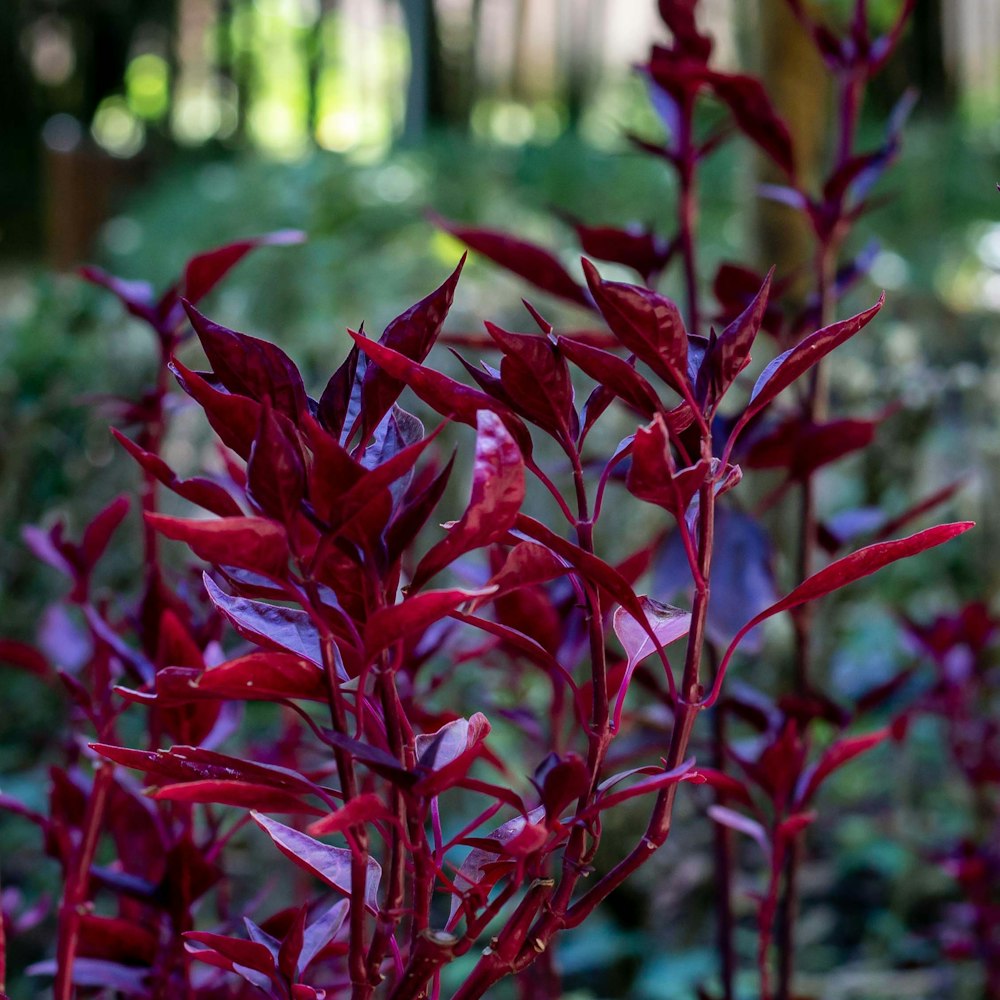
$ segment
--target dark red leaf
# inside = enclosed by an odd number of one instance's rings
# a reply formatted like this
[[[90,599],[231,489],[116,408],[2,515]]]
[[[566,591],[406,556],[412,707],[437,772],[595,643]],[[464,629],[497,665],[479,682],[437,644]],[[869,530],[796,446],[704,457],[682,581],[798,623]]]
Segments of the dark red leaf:
[[[573,387],[566,361],[548,337],[530,334],[510,333],[487,321],[486,327],[490,336],[503,352],[500,371],[502,388],[519,413],[565,443],[575,441],[579,430],[579,423],[575,408]]]
[[[198,747],[177,746],[161,751],[142,751],[92,742],[89,746],[98,754],[121,765],[155,775],[157,780],[184,781],[223,780],[237,780],[286,789],[302,794],[316,794],[317,786],[302,775],[288,768],[245,760]]]
[[[161,787],[152,792],[152,799],[201,804],[218,804],[258,810],[264,812],[307,814],[317,816],[323,815],[323,810],[301,800],[295,793],[246,781],[206,779]]]
[[[283,230],[248,239],[237,241],[194,256],[187,264],[184,275],[184,297],[194,305],[212,290],[225,275],[251,251],[261,246],[290,245],[302,243],[306,238],[303,232],[296,230]]]
[[[749,420],[762,410],[786,388],[833,350],[863,329],[882,307],[884,300],[884,292],[875,306],[847,320],[832,324],[808,336],[793,348],[772,360],[759,376],[751,394],[749,404],[734,428],[730,439],[735,438]]]
[[[472,490],[467,508],[461,519],[450,529],[446,538],[436,544],[422,559],[413,576],[411,587],[416,589],[464,553],[501,539],[513,525],[525,497],[525,478],[524,463],[518,446],[500,418],[490,410],[480,410],[477,419],[477,438]]]
[[[161,457],[145,450],[113,427],[110,432],[143,469],[179,496],[221,517],[242,516],[243,512],[234,497],[220,484],[201,477],[193,477],[189,479],[180,479]]]
[[[184,519],[150,512],[145,515],[147,522],[160,533],[173,540],[185,542],[199,558],[216,565],[230,565],[259,572],[272,577],[282,578],[287,570],[289,555],[287,536],[284,529],[273,521],[254,517],[230,517],[208,520]]]
[[[751,360],[750,352],[764,317],[774,271],[773,267],[768,273],[757,294],[747,307],[730,323],[716,339],[712,340],[698,371],[697,388],[698,399],[714,407]]]
[[[711,467],[709,460],[702,460],[693,466],[677,470],[672,458],[669,434],[663,416],[658,413],[649,425],[637,429],[631,450],[632,460],[625,482],[630,493],[642,500],[659,505],[671,513],[679,521],[683,519],[692,499],[706,479]]]
[[[656,392],[646,379],[636,371],[633,365],[612,353],[580,342],[561,335],[556,341],[563,354],[587,375],[605,387],[648,419],[665,409]]]
[[[901,559],[912,557],[930,548],[944,543],[974,527],[974,522],[957,522],[929,528],[903,539],[873,544],[832,563],[809,578],[780,600],[754,617],[741,628],[730,644],[720,666],[712,693],[707,703],[712,704],[717,699],[726,667],[740,641],[754,627],[770,617],[836,591]]]
[[[738,128],[752,141],[789,177],[795,177],[795,157],[791,134],[787,125],[777,113],[761,81],[754,77],[740,74],[727,74],[715,72],[708,78],[714,94],[729,107]]]
[[[546,292],[591,309],[592,304],[586,290],[577,283],[553,254],[542,248],[517,237],[497,231],[459,226],[439,217],[433,217],[436,224],[463,242],[472,250],[479,253]]]
[[[271,701],[284,698],[312,700],[326,702],[328,695],[325,675],[314,662],[291,653],[277,652],[254,652],[214,667],[202,673],[195,683],[199,692],[222,698]]]
[[[610,226],[588,226],[569,218],[584,253],[597,259],[621,264],[634,269],[646,284],[651,284],[654,276],[660,273],[672,257],[676,247],[676,241],[668,241],[659,237],[650,228],[629,227],[624,229]]]
[[[350,330],[357,345],[372,361],[393,377],[405,382],[417,396],[438,413],[476,427],[478,413],[483,410],[493,411],[501,417],[526,457],[531,455],[531,438],[527,429],[516,415],[484,392],[471,388],[427,367],[414,363],[403,355]]]
[[[250,453],[247,468],[247,483],[248,495],[261,510],[285,525],[291,525],[297,516],[306,490],[306,478],[305,465],[301,449],[292,427],[285,428],[286,421],[273,410],[269,399],[265,397],[260,413],[260,421]]]
[[[224,327],[210,320],[188,303],[184,303],[189,317],[218,379],[231,392],[246,396],[258,402],[268,399],[275,409],[296,422],[308,411],[307,398],[300,373],[287,354],[274,344]]]
[[[612,331],[625,348],[649,365],[657,375],[679,392],[688,379],[688,346],[687,333],[679,311],[672,301],[647,288],[616,282],[604,281],[592,264],[584,258],[583,264],[588,283],[597,305]]]
[[[233,963],[259,972],[267,976],[275,975],[276,971],[274,957],[265,946],[256,942],[233,938],[211,932],[189,931],[184,934],[185,940],[203,944]]]
[[[85,565],[90,569],[96,564],[105,550],[112,535],[127,514],[130,505],[127,496],[119,496],[98,513],[84,530],[80,546],[81,554]]]
[[[203,409],[210,425],[224,444],[244,459],[248,458],[260,421],[261,404],[245,396],[216,388],[202,374],[188,369],[174,358],[170,366],[182,387]]]
[[[810,802],[823,782],[835,771],[856,757],[881,743],[890,736],[890,728],[885,728],[860,736],[836,741],[824,752],[815,766],[803,774],[796,791],[795,799],[797,808],[801,808]]]
[[[398,604],[387,606],[376,610],[365,624],[364,634],[366,655],[369,660],[373,660],[383,651],[395,643],[411,636],[419,635],[432,624],[446,617],[453,610],[463,604],[491,593],[493,588],[485,588],[478,590],[464,590],[460,589],[429,591],[408,597]]]
[[[379,343],[418,363],[424,360],[436,341],[453,302],[454,293],[466,258],[464,254],[455,271],[440,287],[392,321],[386,328]],[[362,384],[361,403],[363,416],[362,441],[366,440],[401,393],[406,383],[391,376],[382,368],[371,365],[365,373]]]
[[[317,836],[342,833],[355,827],[378,821],[391,820],[394,816],[381,799],[375,793],[364,793],[349,801],[340,808],[311,824],[306,830],[310,835]]]
[[[50,666],[45,656],[35,648],[27,644],[12,640],[0,640],[0,662],[15,666],[41,677],[48,675],[50,671]]]
[[[523,541],[514,546],[507,555],[501,567],[495,572],[486,585],[489,594],[483,599],[476,598],[472,603],[473,611],[489,600],[495,600],[515,590],[544,583],[567,573],[569,569],[564,562],[556,557],[547,547],[533,542]]]

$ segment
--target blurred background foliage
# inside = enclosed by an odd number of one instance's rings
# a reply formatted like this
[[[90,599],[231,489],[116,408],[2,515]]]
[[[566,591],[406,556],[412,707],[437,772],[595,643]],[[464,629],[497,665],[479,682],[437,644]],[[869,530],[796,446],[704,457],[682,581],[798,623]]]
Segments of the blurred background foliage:
[[[428,208],[453,218],[520,231],[571,258],[572,233],[552,208],[594,223],[672,222],[670,178],[622,137],[656,130],[641,84],[630,71],[659,29],[653,0],[4,0],[0,13],[0,633],[26,639],[61,629],[38,615],[58,584],[27,555],[18,526],[63,515],[77,529],[117,492],[134,488],[135,472],[107,435],[115,394],[134,397],[152,366],[152,345],[110,297],[84,286],[71,271],[83,259],[163,287],[193,252],[237,237],[291,226],[308,231],[306,246],[261,252],[238,268],[206,307],[221,322],[281,342],[317,390],[347,350],[346,326],[376,330],[442,280],[462,249],[428,223]],[[876,587],[856,588],[842,614],[832,677],[886,676],[915,658],[894,628],[894,609],[904,606],[917,618],[997,591],[1000,518],[993,499],[1000,491],[1000,197],[1000,0],[918,0],[912,28],[867,108],[873,143],[885,111],[908,85],[922,92],[900,161],[882,187],[888,199],[853,248],[878,240],[870,277],[854,294],[859,307],[887,288],[888,306],[869,336],[857,338],[833,367],[837,407],[871,416],[899,399],[871,451],[821,474],[828,510],[882,501],[894,511],[963,476],[957,513],[981,521],[974,541],[900,569]],[[851,817],[832,827],[806,884],[803,970],[840,970],[821,983],[824,998],[975,996],[975,980],[940,970],[930,928],[949,904],[949,881],[927,858],[942,837],[961,834],[961,816],[931,721],[916,728],[890,789],[880,780],[890,749],[853,766],[831,790],[831,804],[851,802]],[[710,912],[704,868],[711,856],[680,837],[669,842],[650,880],[619,894],[598,921],[568,935],[559,957],[574,996],[688,997],[712,969],[712,953],[695,947],[697,921],[677,921],[678,912]],[[722,62],[764,71],[807,143],[810,121],[821,135],[827,107],[817,73],[782,84],[796,47],[773,23],[778,0],[704,2]],[[708,276],[722,259],[767,265],[773,242],[754,211],[758,168],[745,148],[731,147],[706,165],[700,235]],[[0,776],[4,790],[42,804],[49,737],[62,709],[33,679],[3,672],[4,701],[24,708],[0,713]],[[463,276],[450,326],[477,333],[484,318],[517,326],[524,286],[474,258]],[[196,465],[195,440],[181,413],[166,458],[181,470]],[[28,856],[24,824],[1,820],[0,859]],[[563,330],[588,326],[590,319],[539,295],[532,298]],[[125,586],[136,555],[125,551],[106,566],[108,587]],[[23,870],[26,892],[44,892],[48,872]],[[892,18],[898,0],[878,0],[872,16]],[[828,0],[832,16],[850,4]]]

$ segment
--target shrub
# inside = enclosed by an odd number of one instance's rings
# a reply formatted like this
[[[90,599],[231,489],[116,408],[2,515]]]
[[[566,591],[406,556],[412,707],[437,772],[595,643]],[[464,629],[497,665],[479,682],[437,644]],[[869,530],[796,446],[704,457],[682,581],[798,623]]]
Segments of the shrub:
[[[874,177],[896,151],[897,126],[876,153],[855,154],[852,141],[860,88],[890,52],[903,20],[885,40],[870,38],[862,2],[843,40],[792,5],[811,28],[844,92],[838,159],[818,199],[798,186],[791,138],[756,78],[714,70],[690,1],[663,0],[671,46],[655,46],[644,71],[669,135],[664,145],[640,141],[678,174],[678,236],[575,224],[586,254],[635,270],[641,284],[608,280],[585,258],[582,284],[552,254],[515,236],[443,223],[474,250],[593,314],[603,328],[560,334],[529,304],[530,333],[485,327],[500,366],[463,361],[475,387],[431,363],[463,266],[374,338],[352,331],[354,345],[316,399],[280,347],[215,323],[197,308],[226,272],[257,246],[296,241],[292,232],[239,242],[196,256],[165,294],[89,269],[153,333],[161,361],[155,385],[125,409],[116,438],[142,468],[144,579],[135,601],[102,595],[94,576],[130,505],[117,497],[72,541],[62,525],[25,532],[33,552],[67,577],[74,614],[61,622],[64,659],[51,664],[35,648],[8,642],[3,657],[37,674],[58,676],[74,709],[67,763],[54,769],[47,815],[3,801],[38,826],[63,875],[55,957],[32,970],[54,975],[56,1000],[69,1000],[75,986],[143,996],[393,997],[480,997],[507,976],[520,975],[530,996],[557,992],[552,953],[559,932],[577,926],[665,843],[683,787],[707,783],[714,789],[722,874],[732,866],[727,830],[749,834],[763,849],[769,875],[758,905],[760,992],[772,996],[771,941],[778,928],[778,995],[790,996],[797,864],[816,793],[828,775],[887,736],[887,729],[847,737],[845,725],[893,689],[873,691],[847,711],[823,695],[811,655],[812,606],[831,592],[967,531],[966,521],[885,540],[945,496],[839,533],[816,517],[814,472],[871,440],[874,421],[827,418],[821,372],[826,356],[868,326],[882,305],[836,321],[837,300],[861,265],[837,269],[841,246]],[[801,310],[781,307],[782,279],[726,264],[715,277],[719,332],[705,324],[696,246],[697,168],[734,126],[787,173],[790,185],[770,192],[806,212],[817,235],[816,297]],[[802,500],[796,575],[782,598],[775,593],[764,529],[734,503],[746,465],[782,469]],[[725,693],[724,677],[736,654],[758,655],[757,626],[787,610],[796,626],[793,688],[772,705]],[[214,470],[183,479],[162,457],[169,419],[176,408],[170,375],[205,416],[219,444]],[[253,837],[287,857],[273,864],[286,888],[274,909],[264,877],[248,899],[226,866]],[[612,860],[599,852],[606,815],[646,807],[644,832]],[[458,462],[439,453],[448,422],[471,459],[469,498],[458,505],[448,486]],[[724,994],[732,996],[731,885],[719,893]],[[713,768],[691,758],[692,735],[700,714],[715,708]],[[775,337],[779,351],[749,388],[742,377],[762,328]],[[485,675],[501,676],[513,699],[486,718],[475,688]],[[697,136],[694,112],[706,95],[726,108],[726,127]],[[737,714],[760,733],[751,756],[727,740],[722,720]],[[675,261],[682,272],[686,313],[650,285]],[[631,429],[617,447],[605,448],[591,432],[615,410]],[[174,567],[169,540],[183,543],[211,570],[200,580]],[[663,589],[691,591],[686,609],[639,591],[654,564]],[[407,389],[441,422],[431,432],[398,402]],[[180,360],[193,331],[211,368],[200,372]],[[201,513],[177,517],[160,509],[164,487]],[[838,734],[810,758],[815,722],[834,720]],[[833,555],[866,532],[872,543],[819,566],[820,551]],[[626,547],[623,527],[634,522],[647,537]],[[667,648],[685,640],[675,671]]]

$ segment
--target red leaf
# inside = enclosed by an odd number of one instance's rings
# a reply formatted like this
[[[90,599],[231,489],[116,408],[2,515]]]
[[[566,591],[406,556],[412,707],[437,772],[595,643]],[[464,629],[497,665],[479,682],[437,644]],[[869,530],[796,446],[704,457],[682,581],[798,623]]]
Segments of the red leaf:
[[[364,793],[349,801],[340,808],[311,824],[307,829],[308,833],[315,836],[342,833],[355,827],[378,821],[393,819],[393,814],[375,793]]]
[[[259,572],[272,577],[282,578],[287,570],[289,556],[287,535],[281,526],[269,520],[253,517],[229,517],[212,520],[197,520],[178,518],[150,512],[145,515],[147,523],[168,538],[186,543],[199,558],[215,565],[230,565]]]
[[[246,781],[208,779],[160,787],[150,795],[153,799],[201,804],[218,804],[270,812],[323,815],[323,810],[304,802],[295,793]]]
[[[632,798],[660,790],[679,781],[689,780],[697,777],[697,772],[693,771],[694,759],[689,759],[671,770],[661,771],[618,792],[602,794],[593,805],[585,811],[584,816],[595,815]]]
[[[488,600],[496,600],[518,589],[541,584],[566,574],[569,568],[545,546],[533,542],[523,541],[514,546],[507,555],[503,564],[486,584],[487,596],[473,601],[472,610],[478,608]]]
[[[271,701],[284,698],[326,701],[328,695],[325,674],[312,661],[290,653],[276,652],[255,652],[222,664],[204,672],[195,683],[200,692],[222,698]]]
[[[584,259],[583,264],[588,283],[597,305],[613,333],[626,348],[651,367],[657,375],[678,391],[688,380],[688,348],[687,333],[679,311],[672,301],[647,288],[616,282],[603,281],[594,266]]]
[[[747,787],[739,780],[731,775],[712,768],[703,767],[699,765],[697,770],[702,779],[715,790],[722,799],[734,799],[749,807],[753,807],[753,801]]]
[[[439,217],[434,217],[435,223],[474,250],[546,292],[591,309],[592,304],[584,289],[575,281],[555,256],[541,247],[505,233],[491,230],[463,227]]]
[[[735,438],[751,418],[762,410],[786,388],[829,353],[864,328],[883,306],[884,292],[875,306],[849,319],[823,328],[807,337],[794,347],[772,360],[758,378],[751,394],[749,404],[732,431],[731,440]]]
[[[420,456],[443,429],[446,424],[442,424],[429,435],[397,452],[380,464],[362,474],[356,483],[336,498],[336,503],[330,502],[331,497],[316,497],[317,511],[327,518],[331,530],[339,530],[393,484],[410,473]]]
[[[757,78],[740,74],[725,74],[716,72],[709,75],[709,82],[715,95],[729,107],[738,128],[760,148],[789,178],[795,175],[795,159],[792,139],[788,126],[777,113],[763,85]]]
[[[225,275],[251,251],[261,246],[290,245],[302,243],[306,238],[303,232],[295,230],[283,230],[248,239],[237,241],[194,256],[188,261],[184,275],[184,297],[194,305],[211,291]]]
[[[173,492],[192,503],[222,517],[242,516],[243,512],[235,499],[219,484],[201,477],[194,477],[186,480],[180,479],[161,457],[145,450],[114,428],[110,430],[117,440],[144,470]]]
[[[30,673],[43,677],[49,674],[50,666],[45,656],[35,648],[27,644],[12,640],[0,640],[0,662],[10,664],[25,670]]]
[[[667,426],[662,415],[657,414],[648,426],[637,429],[632,447],[632,461],[625,482],[630,493],[642,500],[656,504],[668,511],[679,521],[683,519],[692,499],[705,480],[711,468],[711,462],[703,459],[695,465],[679,470],[675,469]]]
[[[639,600],[625,578],[612,566],[571,542],[557,535],[540,522],[522,513],[518,515],[516,522],[517,530],[541,543],[573,566],[584,580],[604,590],[639,622],[646,622],[646,617]],[[666,658],[657,642],[656,647],[667,667]],[[651,639],[655,635],[650,627]]]
[[[306,476],[303,455],[293,428],[285,429],[282,418],[273,411],[269,400],[266,396],[260,412],[260,420],[250,453],[247,468],[247,494],[263,512],[289,526],[294,521],[306,490]]]
[[[125,307],[129,313],[155,327],[157,323],[157,317],[154,305],[154,291],[149,283],[142,281],[130,281],[119,278],[93,266],[85,266],[80,269],[79,274],[85,281],[111,291]]]
[[[464,254],[455,271],[440,287],[392,321],[385,329],[379,343],[418,363],[425,359],[438,337],[452,304],[457,283],[466,259]],[[361,405],[364,418],[361,439],[365,441],[398,397],[406,383],[391,376],[380,367],[369,366],[362,381]]]
[[[210,425],[225,445],[244,459],[248,458],[260,421],[260,404],[253,399],[216,388],[200,373],[188,369],[175,358],[170,365],[181,386],[202,408]]]
[[[765,316],[774,267],[768,273],[755,297],[746,307],[723,331],[716,339],[711,341],[698,373],[697,386],[698,399],[713,407],[722,397],[738,376],[751,361],[750,351]]]
[[[675,250],[677,242],[660,239],[651,229],[628,228],[624,229],[608,226],[589,226],[570,220],[584,253],[597,259],[617,263],[633,268],[647,285],[667,265]]]
[[[617,396],[645,417],[650,418],[665,409],[653,387],[630,363],[610,352],[574,340],[562,335],[557,340],[560,351],[588,376],[609,389]]]
[[[430,578],[465,552],[487,545],[502,538],[513,525],[525,497],[525,474],[521,452],[500,418],[490,410],[480,410],[477,419],[477,438],[472,490],[467,508],[461,519],[450,529],[447,537],[433,546],[420,562],[413,576],[411,587],[417,589]]]
[[[157,935],[150,930],[126,919],[96,915],[92,913],[85,913],[80,916],[79,930],[80,934],[79,954],[87,957],[132,964],[150,965],[155,961],[158,945]]]
[[[490,336],[503,352],[500,371],[502,387],[519,413],[566,444],[575,440],[579,430],[579,423],[574,404],[574,393],[568,367],[564,359],[547,336],[511,333],[487,321],[486,327]]]
[[[878,745],[890,736],[890,728],[885,728],[857,737],[835,741],[822,755],[816,765],[803,775],[795,796],[796,806],[800,808],[808,804],[829,775],[857,756]]]
[[[292,790],[302,794],[316,794],[317,786],[298,772],[280,766],[263,764],[245,760],[198,747],[176,746],[164,751],[142,751],[93,742],[91,749],[115,763],[173,781],[238,780]]]
[[[463,384],[440,373],[411,361],[403,355],[371,340],[353,331],[349,331],[356,344],[377,365],[393,377],[405,382],[420,399],[437,412],[471,426],[476,426],[479,412],[485,410],[497,413],[514,436],[524,455],[531,456],[531,437],[526,427],[513,412],[484,392]]]
[[[429,591],[408,597],[398,604],[387,606],[376,610],[365,624],[364,633],[366,655],[371,662],[381,652],[402,639],[421,634],[432,624],[446,617],[455,609],[466,602],[492,593],[493,587],[473,591],[458,589]]]
[[[256,942],[232,938],[210,932],[190,931],[184,933],[185,941],[192,941],[208,946],[214,951],[233,963],[259,972],[267,976],[273,975],[276,971],[274,957],[264,945]]]
[[[901,559],[908,558],[950,540],[974,527],[974,522],[958,522],[932,527],[903,539],[873,544],[836,561],[810,577],[783,598],[754,617],[741,628],[730,644],[722,660],[711,695],[705,705],[711,705],[717,699],[728,663],[743,637],[757,625],[775,615],[836,591]]]
[[[80,548],[85,565],[89,568],[94,566],[104,552],[111,537],[126,515],[130,506],[128,497],[119,496],[98,513],[87,526],[82,537]]]
[[[231,330],[213,322],[199,312],[186,302],[185,309],[217,377],[230,392],[246,396],[258,402],[268,399],[276,410],[295,421],[308,411],[307,398],[300,373],[286,353],[270,342]]]
[[[777,426],[770,434],[755,440],[746,457],[745,464],[755,468],[787,467],[792,478],[802,480],[814,471],[847,455],[865,448],[873,441],[880,420],[842,419],[815,425],[796,416]]]

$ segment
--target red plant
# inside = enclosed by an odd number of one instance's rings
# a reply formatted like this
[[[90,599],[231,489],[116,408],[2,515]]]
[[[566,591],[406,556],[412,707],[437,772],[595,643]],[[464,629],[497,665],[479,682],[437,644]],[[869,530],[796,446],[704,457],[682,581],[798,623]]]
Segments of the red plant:
[[[115,433],[144,471],[145,582],[137,604],[106,600],[93,592],[94,568],[126,512],[126,500],[113,501],[73,544],[61,527],[26,534],[35,552],[69,577],[80,630],[66,644],[87,647],[75,669],[47,664],[31,647],[7,647],[5,657],[38,672],[57,670],[76,710],[68,766],[54,770],[49,815],[3,802],[37,824],[64,874],[55,958],[34,971],[54,973],[57,1000],[89,985],[149,997],[439,997],[445,967],[489,941],[452,997],[479,998],[504,978],[549,962],[558,932],[579,924],[666,841],[681,784],[707,780],[756,816],[716,808],[715,819],[754,833],[768,852],[772,876],[761,910],[763,975],[784,855],[822,778],[876,738],[839,739],[806,771],[804,732],[792,720],[771,731],[758,759],[737,761],[760,791],[697,766],[689,754],[696,720],[721,697],[727,666],[754,625],[805,606],[885,566],[955,537],[972,524],[943,524],[896,541],[878,541],[803,575],[786,595],[709,602],[714,578],[730,572],[735,549],[719,544],[742,515],[722,500],[743,478],[734,457],[764,448],[761,427],[786,389],[814,378],[822,358],[866,327],[882,305],[834,323],[829,288],[818,308],[789,324],[772,296],[774,281],[730,268],[718,277],[722,332],[703,327],[694,240],[697,164],[724,136],[694,137],[695,99],[709,94],[728,108],[734,125],[794,177],[790,139],[757,80],[710,69],[711,42],[694,25],[694,2],[662,2],[673,46],[655,48],[646,72],[671,139],[656,151],[679,172],[679,236],[670,242],[608,228],[577,227],[590,255],[631,265],[647,281],[676,256],[684,263],[687,318],[670,299],[648,287],[605,280],[587,259],[581,285],[550,254],[515,237],[449,225],[473,248],[604,319],[607,336],[560,335],[529,305],[536,331],[512,332],[486,324],[500,366],[466,364],[476,388],[427,363],[451,306],[462,264],[439,288],[391,322],[378,340],[352,331],[353,347],[316,399],[284,350],[209,320],[194,305],[248,250],[290,234],[226,246],[191,261],[182,280],[157,301],[149,289],[89,271],[155,331],[163,364],[155,387],[124,416],[131,433]],[[162,459],[169,369],[219,438],[223,472],[183,480]],[[285,882],[300,868],[293,906],[262,913],[269,901],[235,899],[225,865],[236,837],[267,842],[288,859]],[[630,686],[638,671],[673,717],[664,751],[627,766],[624,735],[637,721]],[[693,597],[686,611],[637,592],[668,530]],[[641,837],[590,885],[605,813],[645,803],[648,814]],[[464,686],[494,670],[527,695],[517,711],[463,699]],[[464,507],[447,491],[455,460],[441,461],[437,438],[448,421],[473,460]],[[635,428],[610,455],[591,444],[590,431],[612,406],[626,411]],[[748,395],[742,378],[760,329],[778,329],[784,351],[761,372]],[[244,702],[280,705],[280,738],[259,743],[241,723]],[[164,564],[160,536],[184,544],[209,568],[202,586]],[[817,467],[796,458],[816,438],[781,434],[774,444],[799,482]],[[615,559],[624,518],[646,511],[648,541]],[[191,324],[210,369],[195,371],[177,357]],[[442,420],[432,432],[397,402],[406,389]],[[161,485],[202,511],[182,518],[160,512]],[[683,664],[675,671],[666,648],[685,637]],[[716,644],[729,644],[714,674],[704,672]],[[575,388],[593,382],[581,408]]]

